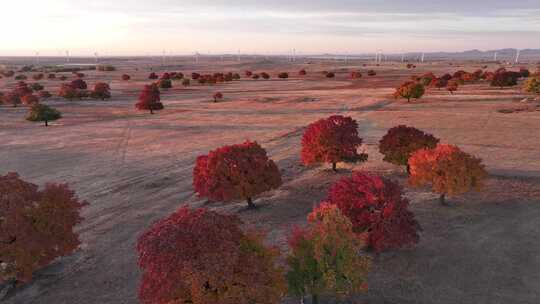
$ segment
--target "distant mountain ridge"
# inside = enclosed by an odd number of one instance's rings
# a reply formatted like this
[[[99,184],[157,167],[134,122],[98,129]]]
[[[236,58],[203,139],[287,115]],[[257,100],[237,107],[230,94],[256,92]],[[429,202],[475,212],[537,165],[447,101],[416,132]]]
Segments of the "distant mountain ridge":
[[[434,52],[426,53],[426,56],[432,59],[459,59],[466,60],[464,59],[479,60],[479,59],[486,60],[491,60],[495,58],[495,54],[497,54],[497,60],[511,60],[515,59],[518,50],[513,48],[504,48],[506,49],[501,49],[481,51],[476,49],[459,52]],[[540,49],[520,49],[520,60],[540,60]],[[407,55],[417,54],[419,53],[410,53]]]

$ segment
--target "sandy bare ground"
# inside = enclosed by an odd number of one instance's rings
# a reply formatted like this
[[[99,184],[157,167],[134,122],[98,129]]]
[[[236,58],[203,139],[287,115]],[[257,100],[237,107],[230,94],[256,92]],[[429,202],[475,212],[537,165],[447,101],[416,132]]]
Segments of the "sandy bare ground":
[[[356,300],[361,303],[540,303],[540,112],[504,114],[496,112],[500,108],[516,106],[525,96],[517,89],[495,90],[484,84],[462,87],[454,97],[443,91],[430,90],[423,100],[408,104],[390,98],[393,88],[414,73],[430,70],[438,73],[454,71],[462,67],[443,65],[421,66],[418,71],[406,71],[399,65],[375,67],[379,75],[350,82],[344,69],[368,67],[327,64],[305,65],[310,75],[304,79],[261,81],[244,80],[227,85],[181,88],[179,84],[162,95],[166,109],[154,115],[133,109],[137,92],[146,81],[147,70],[134,71],[135,63],[125,63],[120,71],[110,74],[90,72],[87,80],[91,85],[97,78],[111,81],[113,99],[109,101],[64,101],[54,98],[47,102],[60,110],[65,117],[46,128],[23,120],[25,108],[0,107],[0,174],[16,170],[26,179],[39,184],[49,181],[67,182],[91,205],[83,210],[85,220],[78,228],[83,244],[81,250],[36,273],[35,279],[9,296],[6,303],[136,303],[139,276],[134,245],[139,234],[155,220],[166,216],[183,204],[239,214],[246,223],[268,230],[270,242],[284,246],[286,232],[291,225],[302,224],[311,207],[324,198],[330,183],[354,170],[375,171],[407,185],[402,169],[383,163],[377,151],[377,142],[387,129],[398,124],[407,124],[433,133],[445,142],[455,144],[483,158],[491,175],[485,191],[453,198],[451,207],[440,207],[428,189],[406,189],[413,210],[424,229],[420,243],[413,249],[385,253],[375,258],[375,267],[370,278],[370,291]],[[191,174],[196,156],[222,145],[241,142],[247,139],[256,140],[265,147],[282,171],[285,183],[280,189],[263,195],[254,202],[262,207],[256,211],[243,211],[244,203],[208,204],[192,195]],[[344,165],[337,175],[324,167],[306,168],[300,165],[299,154],[303,127],[313,121],[336,113],[349,115],[358,120],[365,143],[362,148],[371,156],[368,163],[354,166]],[[199,66],[196,70],[221,71],[249,69],[274,72],[284,70],[296,73],[300,68],[282,64],[254,63],[242,65],[232,63],[221,66]],[[318,70],[342,71],[335,80],[325,80]],[[216,90],[225,93],[224,102],[212,103],[211,97]],[[122,72],[129,72],[135,79],[127,83],[117,80]],[[41,81],[54,94],[60,81]],[[170,69],[190,72],[196,69],[186,63],[182,68]],[[14,84],[0,79],[0,91]],[[468,71],[480,65],[466,65]]]

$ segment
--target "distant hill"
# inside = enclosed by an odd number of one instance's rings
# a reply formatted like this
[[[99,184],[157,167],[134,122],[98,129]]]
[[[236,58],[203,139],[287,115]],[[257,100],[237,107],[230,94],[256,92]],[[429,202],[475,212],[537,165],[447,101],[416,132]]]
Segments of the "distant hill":
[[[503,49],[482,51],[474,49],[461,52],[440,52],[426,53],[426,58],[432,59],[442,59],[465,60],[493,60],[495,57],[495,52],[497,55],[497,60],[504,61],[512,61],[516,58],[517,49],[507,48]],[[520,51],[520,61],[536,61],[540,60],[540,49],[525,49]],[[417,56],[418,53],[411,53],[406,56]]]

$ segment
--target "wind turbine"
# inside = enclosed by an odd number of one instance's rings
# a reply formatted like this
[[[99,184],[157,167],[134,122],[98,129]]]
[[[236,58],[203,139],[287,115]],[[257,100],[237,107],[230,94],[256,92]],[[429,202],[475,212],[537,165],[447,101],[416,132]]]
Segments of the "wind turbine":
[[[240,50],[238,50],[237,53],[237,61],[240,62],[241,61]]]
[[[422,52],[421,58],[421,62],[423,63],[425,58],[425,52]]]
[[[70,57],[69,50],[67,50],[65,51],[66,57],[66,62],[69,63],[70,61]]]
[[[402,53],[401,60],[401,62],[404,62],[405,60],[405,53]]]
[[[494,52],[494,61],[497,61],[497,57],[498,53],[496,52]]]
[[[515,62],[516,64],[519,63],[520,54],[520,50],[518,49],[516,53]]]
[[[39,65],[39,60],[40,60],[39,56],[39,52],[36,51],[35,54],[35,59],[36,65]]]
[[[98,63],[99,59],[99,56],[97,52],[94,52],[95,62],[96,63]]]

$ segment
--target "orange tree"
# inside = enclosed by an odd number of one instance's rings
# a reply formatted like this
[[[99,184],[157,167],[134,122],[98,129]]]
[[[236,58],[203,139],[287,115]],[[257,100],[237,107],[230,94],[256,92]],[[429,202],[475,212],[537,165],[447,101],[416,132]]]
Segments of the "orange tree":
[[[275,248],[265,246],[262,240],[264,236],[257,232],[245,232],[240,228],[241,222],[235,215],[224,215],[205,209],[191,209],[183,207],[168,217],[155,223],[139,237],[137,244],[138,264],[142,271],[142,280],[139,290],[139,300],[145,304],[191,303],[196,304],[249,304],[253,303],[270,304],[278,304],[285,291],[285,282],[282,269],[276,262],[280,252]]]
[[[451,79],[453,80],[449,80],[446,86],[446,89],[451,93],[449,94],[453,94],[454,91],[457,91],[459,84],[457,80]]]
[[[79,211],[86,203],[78,200],[74,192],[70,190],[66,184],[46,184],[43,189],[39,190],[37,185],[24,181],[14,172],[0,177],[0,282],[9,281],[19,281],[26,282],[30,280],[34,271],[47,265],[58,257],[68,255],[78,248],[80,243],[77,235],[73,230],[74,226],[80,223],[82,219],[79,215]]]
[[[312,302],[317,304],[321,295],[344,297],[367,290],[367,277],[371,264],[371,259],[359,254],[365,244],[361,237],[353,232],[353,226],[351,222],[336,206],[323,202],[308,215],[308,227],[304,229],[295,228],[288,240],[290,251],[287,261],[289,266],[287,277],[290,295],[302,297],[311,294]]]
[[[418,82],[412,81],[407,81],[397,88],[394,94],[394,97],[397,98],[401,97],[407,99],[408,102],[410,102],[411,98],[418,99],[422,97],[424,95],[425,91],[424,85]]]
[[[266,151],[256,142],[247,141],[242,144],[238,144],[222,147],[210,152],[197,158],[195,167],[193,171],[193,184],[195,191],[201,197],[206,197],[213,200],[228,202],[236,200],[246,200],[249,208],[255,207],[252,200],[254,196],[267,191],[278,188],[282,183],[280,171],[272,160],[268,158]]]
[[[409,157],[416,151],[422,148],[435,148],[439,141],[440,140],[433,136],[415,128],[403,125],[399,125],[388,130],[387,134],[379,141],[379,152],[385,156],[383,160],[399,166],[407,166],[407,172],[409,172],[408,161]]]
[[[91,97],[95,99],[99,99],[104,100],[110,98],[111,98],[110,87],[107,83],[99,82],[95,84],[94,89],[90,94]]]
[[[470,155],[462,151],[458,147],[450,145],[440,144],[434,149],[421,149],[416,152],[410,157],[409,162],[410,170],[409,185],[417,187],[431,184],[433,191],[440,194],[440,202],[446,205],[445,196],[455,196],[470,191],[472,188],[478,191],[482,189],[483,185],[483,180],[487,177],[487,173],[479,158]]]
[[[302,140],[302,149],[301,154],[302,162],[306,165],[317,163],[331,163],[335,172],[337,162],[354,162],[367,160],[367,154],[358,154],[357,149],[362,143],[362,139],[358,136],[358,123],[350,117],[335,115],[327,118],[319,120],[309,125],[305,131]]]
[[[374,175],[366,174],[354,171],[351,177],[344,177],[331,186],[327,200],[330,204],[335,204],[351,221],[355,232],[365,235],[368,247],[376,252],[405,247],[409,247],[417,243],[419,239],[418,231],[421,229],[412,212],[408,209],[409,201],[402,196],[402,189],[398,184],[387,179]]]
[[[532,77],[528,78],[524,85],[524,89],[525,91],[536,95],[540,95],[540,76],[534,76],[536,77]]]

